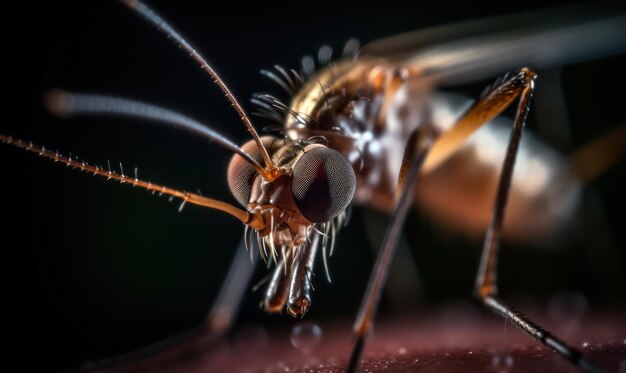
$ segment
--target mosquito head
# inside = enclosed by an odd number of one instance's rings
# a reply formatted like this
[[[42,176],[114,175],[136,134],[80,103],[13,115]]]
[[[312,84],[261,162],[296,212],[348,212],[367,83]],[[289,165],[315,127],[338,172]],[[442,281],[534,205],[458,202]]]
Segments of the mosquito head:
[[[270,245],[293,247],[301,245],[308,237],[315,224],[322,224],[332,220],[343,212],[351,202],[356,188],[356,179],[354,171],[348,160],[341,153],[320,144],[309,144],[298,142],[287,143],[283,140],[263,136],[263,145],[270,150],[273,163],[280,168],[281,174],[278,178],[271,180],[260,175],[238,155],[233,156],[228,169],[228,180],[231,191],[238,202],[254,215],[261,215],[266,223],[261,229],[256,228],[262,238],[272,236]],[[250,141],[241,148],[255,158],[259,157],[254,141]]]

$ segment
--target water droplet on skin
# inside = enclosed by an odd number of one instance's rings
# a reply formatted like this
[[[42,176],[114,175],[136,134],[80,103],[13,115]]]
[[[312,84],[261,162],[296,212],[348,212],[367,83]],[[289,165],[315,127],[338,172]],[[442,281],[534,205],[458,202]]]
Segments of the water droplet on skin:
[[[587,348],[589,346],[589,342],[586,341],[582,343],[582,347],[585,348]]]
[[[281,368],[285,367],[285,363],[283,361],[279,361],[277,364],[277,367]]]
[[[499,354],[495,354],[491,360],[491,367],[499,373],[505,373],[510,372],[512,368],[514,363],[514,359],[511,355]]]
[[[322,336],[322,331],[319,325],[312,323],[304,323],[295,326],[292,330],[291,335],[291,341],[292,345],[298,349],[303,352],[309,352],[318,345],[321,340]]]

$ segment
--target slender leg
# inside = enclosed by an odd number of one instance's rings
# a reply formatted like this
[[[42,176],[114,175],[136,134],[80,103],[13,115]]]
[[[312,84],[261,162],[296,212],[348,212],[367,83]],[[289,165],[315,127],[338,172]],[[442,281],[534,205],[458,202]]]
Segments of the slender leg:
[[[380,251],[365,294],[353,329],[355,336],[355,342],[349,362],[348,369],[349,372],[355,372],[358,367],[365,342],[373,323],[378,304],[398,241],[400,237],[400,232],[407,213],[412,203],[420,169],[427,153],[427,146],[415,156],[408,171],[404,189],[393,214]]]
[[[163,367],[202,351],[212,344],[220,340],[230,328],[236,315],[243,296],[254,271],[255,265],[258,260],[258,255],[253,255],[251,260],[249,255],[244,248],[243,239],[237,248],[234,260],[230,267],[228,274],[217,298],[208,315],[204,324],[127,354],[108,359],[85,363],[81,369],[92,371],[113,368],[117,371],[148,371]],[[254,251],[254,247],[248,248]]]
[[[464,143],[469,136],[482,126],[500,114],[516,100],[529,83],[531,78],[536,75],[527,68],[523,68],[511,75],[498,80],[493,86],[488,88],[481,96],[461,117],[450,129],[442,134],[437,138],[430,151],[423,167],[423,173],[427,173],[435,169],[456,152]]]
[[[596,372],[601,371],[583,358],[581,352],[562,341],[541,327],[504,304],[498,297],[496,273],[497,265],[497,259],[503,222],[517,151],[522,135],[522,130],[528,112],[533,89],[532,80],[535,76],[529,76],[528,83],[522,93],[502,170],[496,195],[492,217],[485,239],[482,256],[475,286],[475,294],[488,308],[514,323],[519,328],[528,335],[560,354],[583,370]]]
[[[372,326],[376,310],[398,239],[400,228],[412,199],[419,171],[427,172],[437,167],[457,150],[468,136],[481,126],[498,115],[516,99],[521,96],[510,142],[502,173],[492,220],[485,242],[485,249],[477,282],[477,294],[488,307],[510,319],[528,334],[560,353],[584,369],[597,370],[590,364],[581,358],[579,352],[565,344],[525,318],[506,307],[496,298],[495,277],[495,263],[505,206],[512,175],[516,152],[521,138],[521,131],[527,115],[536,75],[527,68],[522,68],[515,75],[500,80],[482,96],[457,122],[449,131],[442,135],[429,147],[416,147],[411,143],[420,140],[417,133],[409,139],[398,182],[402,193],[394,213],[372,274],[354,327],[355,341],[348,367],[348,372],[355,372],[358,368],[367,336]],[[417,153],[410,149],[418,149]]]
[[[527,69],[522,69],[514,75],[501,80],[485,92],[481,97],[457,122],[450,130],[440,136],[431,146],[431,133],[420,132],[420,128],[413,132],[407,142],[398,181],[397,195],[400,195],[385,236],[376,262],[353,329],[355,341],[347,368],[349,372],[357,372],[366,339],[371,329],[380,297],[398,241],[401,227],[409,207],[412,202],[419,172],[427,172],[437,167],[456,151],[473,132],[498,115],[516,99],[534,77],[534,73]]]
[[[258,258],[258,253],[255,244],[248,247],[249,253],[243,248],[243,240],[236,251],[235,257],[229,269],[227,276],[213,305],[207,316],[206,321],[207,326],[211,333],[217,337],[220,337],[230,330],[238,311],[255,269]]]
[[[411,249],[405,235],[401,233],[396,254],[391,266],[384,290],[385,295],[393,309],[402,309],[415,304],[424,297],[423,282],[421,278],[414,259],[411,253]],[[375,255],[384,236],[385,230],[389,220],[389,216],[381,212],[371,209],[361,207],[361,214],[365,228],[365,233],[368,239],[372,253]]]

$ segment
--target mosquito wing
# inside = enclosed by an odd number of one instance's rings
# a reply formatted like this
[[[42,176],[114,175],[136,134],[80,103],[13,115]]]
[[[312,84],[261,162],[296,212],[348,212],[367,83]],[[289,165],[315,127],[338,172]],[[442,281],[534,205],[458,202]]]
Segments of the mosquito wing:
[[[488,78],[524,66],[529,66],[534,69],[544,69],[569,63],[580,62],[626,52],[626,16],[623,12],[609,14],[579,7],[526,13],[510,16],[475,20],[412,32],[375,41],[364,46],[361,53],[368,55],[382,56],[399,65],[407,67],[411,73],[440,86],[466,83]]]

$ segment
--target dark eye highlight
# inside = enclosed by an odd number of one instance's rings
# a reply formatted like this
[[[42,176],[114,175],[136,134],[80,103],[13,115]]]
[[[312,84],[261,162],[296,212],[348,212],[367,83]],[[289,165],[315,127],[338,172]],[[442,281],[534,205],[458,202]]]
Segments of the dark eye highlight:
[[[292,192],[294,199],[303,216],[308,220],[314,223],[320,223],[328,221],[338,215],[348,207],[355,193],[356,179],[353,169],[347,159],[340,153],[332,149],[324,147],[317,147],[308,151],[299,158],[293,169]]]

